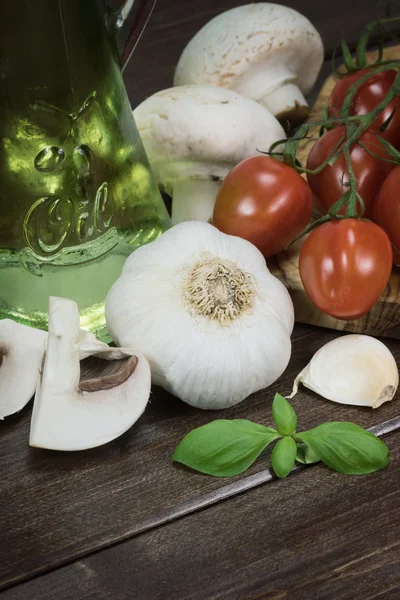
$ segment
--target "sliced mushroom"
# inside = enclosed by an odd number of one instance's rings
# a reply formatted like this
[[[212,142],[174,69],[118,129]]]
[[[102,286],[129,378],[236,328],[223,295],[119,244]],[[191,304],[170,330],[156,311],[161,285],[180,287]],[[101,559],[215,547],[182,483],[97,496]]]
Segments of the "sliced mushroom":
[[[0,320],[0,420],[23,409],[34,395],[47,343],[47,332],[23,325],[9,319]],[[108,352],[108,359],[119,357],[117,349],[111,349],[106,344],[99,342],[93,334],[80,329],[79,338],[79,352],[81,360],[94,354]]]
[[[98,357],[109,361],[122,359],[126,358],[126,349],[122,348],[111,347],[107,344],[98,340],[93,333],[81,329],[79,335],[79,340],[78,344],[79,348],[79,357],[81,361],[89,357]]]
[[[207,221],[211,218],[216,197],[222,181],[233,167],[241,161],[269,149],[271,144],[286,137],[283,128],[271,113],[260,105],[233,91],[211,86],[182,86],[161,91],[150,97],[135,109],[134,116],[149,159],[159,184],[172,198],[172,224],[192,220]]]
[[[293,123],[300,121],[306,116],[309,110],[305,95],[309,93],[316,80],[324,59],[323,43],[318,32],[308,19],[292,8],[273,3],[255,3],[231,9],[215,17],[196,34],[183,51],[177,66],[173,85],[197,84],[219,86],[231,89],[258,102],[267,108],[279,118],[289,119]]]
[[[15,322],[9,319],[0,320],[0,420],[19,411],[28,403],[35,393],[36,384],[42,361],[43,354],[46,346],[47,333]]]
[[[44,364],[37,386],[31,422],[30,446],[59,450],[80,450],[95,447],[106,443],[116,438],[129,429],[143,413],[150,394],[151,379],[149,366],[145,358],[128,349],[115,349],[96,341],[91,335],[87,337],[85,351],[82,351],[82,335],[79,328],[79,315],[76,303],[67,299],[51,297],[49,309],[49,330],[47,347]],[[86,360],[80,363],[80,356],[87,356]],[[94,356],[90,355],[90,343]]]

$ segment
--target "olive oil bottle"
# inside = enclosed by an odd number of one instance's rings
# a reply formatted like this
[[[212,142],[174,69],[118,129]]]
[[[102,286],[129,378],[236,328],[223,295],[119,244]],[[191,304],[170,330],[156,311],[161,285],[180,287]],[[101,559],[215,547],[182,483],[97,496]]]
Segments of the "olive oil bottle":
[[[109,288],[119,275],[126,257],[136,248],[157,238],[169,225],[169,218],[149,166],[134,120],[123,82],[119,58],[115,42],[113,14],[102,0],[24,0],[3,7],[0,22],[0,318],[9,317],[35,327],[46,328],[49,295],[73,298],[79,305],[82,326],[107,339],[104,323],[104,301]]]

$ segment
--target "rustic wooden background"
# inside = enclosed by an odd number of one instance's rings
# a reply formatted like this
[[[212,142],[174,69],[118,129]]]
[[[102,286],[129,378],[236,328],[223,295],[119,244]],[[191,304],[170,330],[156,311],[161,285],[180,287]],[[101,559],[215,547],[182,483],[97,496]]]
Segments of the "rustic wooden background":
[[[392,463],[387,469],[370,476],[347,478],[318,465],[295,472],[285,481],[274,480],[268,469],[268,452],[264,453],[246,474],[227,480],[202,476],[171,464],[171,454],[186,432],[215,418],[245,418],[271,425],[271,402],[275,392],[289,393],[296,374],[306,365],[315,351],[339,333],[298,324],[293,334],[293,353],[289,368],[277,383],[231,409],[211,414],[191,408],[159,389],[154,389],[149,407],[138,423],[119,439],[97,450],[66,454],[28,448],[30,408],[0,424],[0,589],[5,600],[145,600],[266,598],[270,600],[398,600],[400,596],[400,531],[398,511],[400,500],[400,474],[399,393],[394,401],[374,410],[332,404],[303,389],[292,401],[303,430],[327,420],[352,420],[367,428],[390,420],[393,432],[383,438],[392,452]],[[221,11],[240,4],[234,0],[159,0],[151,21],[124,75],[133,106],[150,94],[171,84],[174,66],[185,44],[204,23]],[[319,29],[325,42],[327,60],[321,82],[329,71],[329,59],[342,29],[353,46],[364,24],[378,14],[374,0],[335,0],[293,0],[287,3],[307,15]],[[400,361],[400,343],[392,339],[387,344]]]

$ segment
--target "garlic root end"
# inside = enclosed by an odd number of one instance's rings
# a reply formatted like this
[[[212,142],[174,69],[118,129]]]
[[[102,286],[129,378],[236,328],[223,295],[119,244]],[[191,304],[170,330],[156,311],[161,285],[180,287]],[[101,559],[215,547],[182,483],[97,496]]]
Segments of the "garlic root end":
[[[294,397],[298,392],[299,386],[302,382],[304,378],[304,374],[305,370],[304,368],[297,376],[293,384],[293,386],[291,394],[287,396],[285,396],[286,399],[290,399]]]
[[[390,401],[392,401],[395,395],[396,391],[396,390],[395,386],[391,385],[387,385],[382,391],[372,406],[373,409],[379,408],[383,403]]]

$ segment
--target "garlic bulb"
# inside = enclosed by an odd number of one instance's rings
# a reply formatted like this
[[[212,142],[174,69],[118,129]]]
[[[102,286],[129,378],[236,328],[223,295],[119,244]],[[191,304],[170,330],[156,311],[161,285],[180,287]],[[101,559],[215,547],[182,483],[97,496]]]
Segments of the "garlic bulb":
[[[252,393],[272,384],[285,370],[291,354],[290,336],[294,321],[293,305],[286,289],[269,271],[262,255],[253,245],[242,239],[224,234],[211,225],[199,222],[184,222],[170,229],[155,241],[138,249],[127,259],[121,276],[111,289],[106,300],[106,312],[107,326],[115,342],[138,350],[150,361],[153,384],[160,385],[189,404],[206,409],[217,409],[235,405]]]
[[[295,379],[293,390],[289,398],[293,397],[297,392],[300,383],[327,399],[343,404],[365,406],[377,408],[385,402],[392,400],[398,387],[399,375],[395,359],[387,347],[380,341],[370,336],[353,334],[337,338],[325,345],[317,351],[310,362]]]

